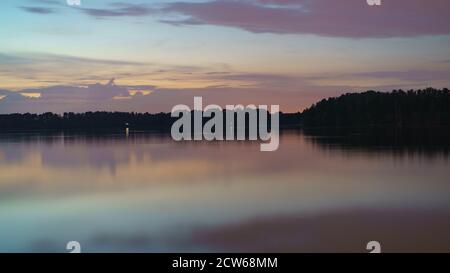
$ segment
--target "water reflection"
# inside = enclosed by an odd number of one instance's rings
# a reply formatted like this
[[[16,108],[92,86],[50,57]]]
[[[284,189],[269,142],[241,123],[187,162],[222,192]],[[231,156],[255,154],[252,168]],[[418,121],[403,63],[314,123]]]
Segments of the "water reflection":
[[[450,198],[448,147],[443,143],[425,145],[417,150],[417,144],[404,148],[396,142],[387,140],[381,145],[361,144],[341,135],[319,135],[308,132],[286,132],[281,135],[281,145],[277,152],[265,153],[259,152],[259,142],[174,142],[166,135],[130,131],[99,134],[39,134],[29,133],[1,134],[0,139],[0,215],[2,226],[0,251],[64,251],[66,241],[81,241],[84,251],[118,251],[149,252],[184,251],[365,251],[365,242],[378,239],[384,241],[386,251],[450,251],[450,237],[442,230],[449,230]]]
[[[428,159],[432,159],[436,157],[448,159],[450,150],[450,132],[446,131],[428,131],[409,129],[365,129],[367,130],[331,129],[317,128],[315,129],[305,129],[301,132],[307,137],[313,145],[316,145],[325,150],[332,150],[350,154],[355,154],[360,153],[376,155],[377,154],[391,154],[400,158],[407,157],[423,157]]]

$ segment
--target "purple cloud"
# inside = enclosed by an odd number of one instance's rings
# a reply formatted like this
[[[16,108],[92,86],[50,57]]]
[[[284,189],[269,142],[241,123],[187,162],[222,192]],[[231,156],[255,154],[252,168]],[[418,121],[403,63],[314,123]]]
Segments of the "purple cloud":
[[[333,86],[322,87],[314,86],[307,86],[299,93],[292,89],[275,89],[270,87],[260,88],[237,88],[222,86],[213,86],[205,88],[189,89],[163,89],[150,86],[118,86],[110,84],[94,84],[86,87],[72,86],[55,86],[43,88],[29,89],[14,92],[0,89],[0,96],[6,96],[0,102],[0,114],[5,113],[30,112],[34,113],[51,112],[61,113],[66,112],[107,111],[126,111],[149,112],[169,112],[175,104],[191,105],[195,96],[203,96],[205,105],[213,103],[221,105],[230,104],[280,104],[283,111],[296,112],[308,106],[320,98],[336,94],[337,90],[348,90],[348,88],[337,88]],[[146,96],[142,93],[130,94],[132,90],[145,90],[153,91]],[[28,93],[42,95],[37,98],[32,98],[22,95]]]
[[[122,2],[113,3],[106,8],[90,8],[82,7],[77,10],[95,18],[118,17],[138,17],[156,14],[161,17],[160,22],[176,26],[211,25],[237,28],[256,33],[301,34],[310,34],[329,37],[362,38],[376,38],[413,37],[427,35],[450,35],[450,2],[446,0],[383,0],[381,6],[369,6],[365,0],[349,0],[343,1],[323,0],[214,0],[205,2],[178,2],[161,5],[133,4]],[[43,7],[21,7],[25,11],[38,14],[54,13],[54,9]],[[37,2],[50,4],[55,2],[51,0],[41,0]]]
[[[367,5],[366,0],[348,0],[344,1],[326,0],[283,0],[279,1],[269,0],[228,1],[220,0],[210,2],[195,3],[181,2],[172,4],[165,8],[165,12],[174,12],[186,16],[185,19],[162,21],[177,25],[196,25],[200,24],[233,27],[257,33],[278,33],[311,34],[333,37],[368,38],[412,37],[423,35],[450,35],[450,2],[446,0],[401,0],[383,1],[382,5],[375,7]]]
[[[139,4],[117,3],[113,3],[110,8],[105,9],[85,8],[79,9],[86,14],[90,16],[98,18],[107,17],[116,17],[133,16],[135,17],[148,15],[154,12],[154,10],[145,5]]]
[[[33,89],[26,89],[20,92],[24,94],[27,93],[37,93],[41,94],[41,99],[52,101],[64,101],[68,102],[73,101],[87,101],[91,102],[100,101],[104,101],[110,99],[112,99],[117,96],[123,96],[121,97],[129,96],[128,88],[124,87],[115,85],[113,78],[106,84],[99,84],[99,83],[86,86],[87,87],[71,86],[55,86],[43,88]]]
[[[427,70],[410,70],[408,71],[382,71],[368,72],[358,73],[352,74],[352,76],[361,77],[365,77],[383,79],[399,79],[409,81],[429,81],[450,80],[450,71],[446,70],[435,71]]]

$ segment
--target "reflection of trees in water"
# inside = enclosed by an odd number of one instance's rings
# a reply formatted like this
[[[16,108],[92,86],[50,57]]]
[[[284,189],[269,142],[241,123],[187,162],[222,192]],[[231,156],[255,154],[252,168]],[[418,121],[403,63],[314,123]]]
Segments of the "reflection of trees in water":
[[[125,130],[107,131],[70,131],[66,132],[54,131],[44,131],[40,132],[32,131],[21,131],[5,133],[0,133],[0,160],[10,163],[23,163],[26,159],[34,156],[41,159],[43,164],[62,167],[65,166],[71,167],[88,165],[99,169],[106,167],[114,172],[118,164],[130,162],[130,158],[134,157],[141,162],[147,156],[151,156],[153,160],[157,160],[158,153],[154,152],[154,147],[149,145],[144,149],[138,145],[143,143],[148,144],[165,142],[169,136],[165,134],[155,133],[135,132],[127,136]]]
[[[450,153],[450,129],[428,130],[372,128],[372,129],[326,128],[303,128],[302,132],[308,142],[324,150],[339,150],[344,152],[353,153],[361,152],[375,154],[379,153],[388,154],[401,157],[418,156],[428,158],[443,157],[447,159]]]
[[[125,140],[125,139],[133,141],[148,141],[149,136],[153,139],[158,140],[165,139],[170,134],[163,132],[145,131],[135,130],[131,131],[133,132],[130,139],[130,131],[128,131],[128,136],[125,128],[120,130],[116,129],[112,130],[105,129],[103,130],[99,129],[95,130],[69,130],[65,131],[57,130],[28,130],[30,131],[23,130],[11,131],[4,133],[0,133],[0,143],[16,142],[14,143],[27,142],[55,144],[65,141],[63,143],[86,143],[90,144],[95,143],[102,143],[121,142]]]

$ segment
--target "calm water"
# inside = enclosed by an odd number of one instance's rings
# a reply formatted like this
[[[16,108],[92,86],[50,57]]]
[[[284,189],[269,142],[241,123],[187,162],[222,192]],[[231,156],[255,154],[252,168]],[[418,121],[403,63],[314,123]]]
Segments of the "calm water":
[[[450,161],[448,157],[448,147],[398,147],[394,145],[352,145],[339,139],[320,136],[306,136],[301,133],[286,133],[281,136],[280,149],[276,152],[263,153],[259,151],[259,143],[239,142],[193,142],[176,143],[168,136],[131,132],[128,136],[122,133],[98,135],[76,135],[3,134],[0,138],[0,252],[66,252],[65,246],[68,241],[80,241],[84,252],[159,252],[186,251],[327,252],[342,251],[365,252],[366,243],[373,240],[381,241],[383,251],[450,251]]]

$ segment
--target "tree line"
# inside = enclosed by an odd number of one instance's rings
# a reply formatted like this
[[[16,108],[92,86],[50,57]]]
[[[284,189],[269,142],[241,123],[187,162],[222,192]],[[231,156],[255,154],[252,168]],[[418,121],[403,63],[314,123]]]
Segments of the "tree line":
[[[447,88],[441,89],[428,88],[421,90],[411,90],[407,91],[399,90],[394,90],[389,93],[383,92],[369,91],[361,93],[350,93],[334,98],[325,99],[313,105],[309,108],[302,112],[300,117],[303,126],[310,127],[350,127],[357,128],[380,127],[409,128],[440,128],[444,127],[449,128],[450,124],[450,92]]]
[[[409,128],[450,128],[450,92],[447,88],[441,89],[427,88],[429,89],[404,91],[398,90],[387,92],[368,91],[361,93],[348,93],[341,96],[325,99],[318,102],[302,112],[294,113],[280,113],[280,128],[317,127],[340,127],[357,128],[380,127]],[[71,113],[57,114],[53,113],[33,114],[29,113],[19,114],[6,114],[0,115],[0,130],[13,129],[28,129],[32,130],[55,129],[82,129],[86,130],[130,128],[165,131],[169,131],[176,118],[171,117],[171,113],[158,113],[114,112],[88,112],[84,113]]]

